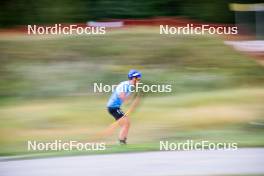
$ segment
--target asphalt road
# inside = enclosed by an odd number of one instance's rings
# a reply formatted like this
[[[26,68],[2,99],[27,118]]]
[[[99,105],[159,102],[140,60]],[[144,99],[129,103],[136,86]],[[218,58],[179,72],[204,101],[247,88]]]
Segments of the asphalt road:
[[[234,151],[181,151],[159,152],[134,153],[124,154],[111,154],[103,155],[81,156],[48,158],[25,160],[0,160],[0,175],[5,176],[86,176],[155,176],[193,175],[230,175],[235,174],[239,175],[244,174],[264,174],[264,148],[245,148]]]

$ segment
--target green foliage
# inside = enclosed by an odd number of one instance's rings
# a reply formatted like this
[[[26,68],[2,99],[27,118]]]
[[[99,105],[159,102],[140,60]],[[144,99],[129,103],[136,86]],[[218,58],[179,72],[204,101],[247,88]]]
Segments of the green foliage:
[[[247,3],[260,2],[249,0],[245,1],[231,0],[156,0],[147,0],[143,1],[139,0],[77,0],[40,0],[36,1],[32,0],[2,0],[0,7],[0,25],[2,27],[15,25],[36,24],[65,23],[72,23],[85,22],[89,20],[98,20],[117,18],[144,18],[158,16],[184,16],[204,21],[217,22],[222,22],[226,23],[233,22],[233,14],[229,9],[228,4],[232,2],[238,2]]]

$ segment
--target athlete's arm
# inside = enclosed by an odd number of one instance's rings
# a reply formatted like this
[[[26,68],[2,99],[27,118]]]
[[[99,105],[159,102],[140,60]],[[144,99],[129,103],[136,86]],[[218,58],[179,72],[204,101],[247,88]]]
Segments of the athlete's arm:
[[[131,98],[131,96],[130,87],[127,85],[123,85],[123,87],[119,87],[119,92],[120,90],[119,97],[122,101],[124,103],[128,102]]]
[[[135,97],[133,102],[132,103],[130,107],[126,113],[125,115],[127,116],[132,112],[133,112],[138,105],[140,101],[140,94],[139,93],[135,95],[137,96]]]
[[[127,96],[125,92],[120,92],[119,97],[122,101],[123,102],[127,102],[130,98],[129,97],[131,96]]]

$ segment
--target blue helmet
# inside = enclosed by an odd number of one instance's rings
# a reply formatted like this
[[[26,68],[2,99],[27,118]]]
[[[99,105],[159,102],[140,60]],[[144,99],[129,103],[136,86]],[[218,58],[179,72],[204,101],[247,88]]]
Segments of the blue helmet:
[[[138,71],[133,69],[131,70],[130,70],[128,74],[128,79],[130,80],[134,78],[132,77],[141,78],[142,74]]]

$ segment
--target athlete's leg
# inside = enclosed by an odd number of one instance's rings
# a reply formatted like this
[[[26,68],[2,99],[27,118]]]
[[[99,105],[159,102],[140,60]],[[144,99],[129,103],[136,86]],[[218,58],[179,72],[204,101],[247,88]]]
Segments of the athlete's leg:
[[[122,117],[119,121],[119,125],[121,126],[121,129],[119,135],[119,139],[122,140],[126,140],[126,138],[127,138],[130,126],[130,120],[128,116],[126,116]]]

